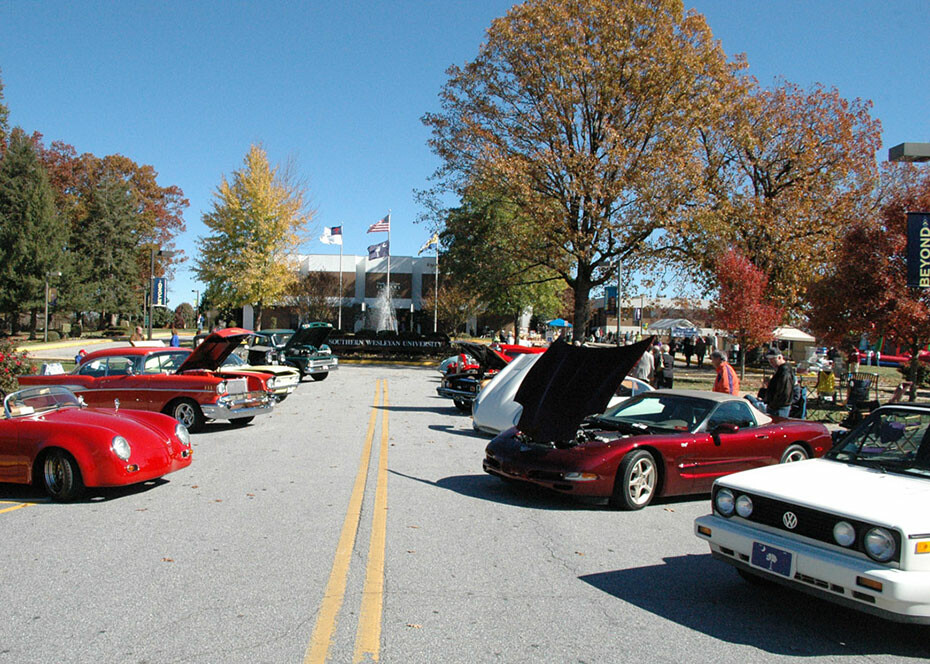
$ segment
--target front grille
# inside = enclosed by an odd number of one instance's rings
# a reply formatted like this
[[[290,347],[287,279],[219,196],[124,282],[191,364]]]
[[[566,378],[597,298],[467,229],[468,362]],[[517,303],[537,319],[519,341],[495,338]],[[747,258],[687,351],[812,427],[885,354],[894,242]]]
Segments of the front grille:
[[[837,546],[833,533],[834,525],[841,520],[851,524],[856,532],[856,541],[847,549],[859,552],[868,557],[863,544],[864,535],[869,529],[877,525],[797,505],[791,503],[732,489],[735,497],[746,494],[752,499],[753,509],[748,521],[764,525],[785,532]],[[889,562],[900,562],[901,548],[901,536],[897,530],[884,527],[891,533],[896,545],[895,555]],[[783,519],[786,512],[792,512],[797,518],[797,525],[793,529],[786,526]],[[719,488],[714,488],[714,505],[716,502],[716,494]]]
[[[226,380],[227,392],[229,394],[241,394],[248,391],[247,378],[236,378]]]

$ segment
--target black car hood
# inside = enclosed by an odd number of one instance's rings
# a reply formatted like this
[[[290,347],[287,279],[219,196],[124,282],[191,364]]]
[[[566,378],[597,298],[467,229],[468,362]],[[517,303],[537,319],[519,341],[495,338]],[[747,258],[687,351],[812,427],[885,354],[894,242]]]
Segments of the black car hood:
[[[516,428],[536,441],[563,441],[572,439],[586,416],[603,412],[618,386],[653,342],[653,336],[632,345],[613,348],[572,347],[560,339],[554,342],[524,377],[514,400],[523,405],[523,411]]]
[[[302,325],[296,329],[294,333],[285,345],[283,350],[288,350],[295,347],[304,346],[311,346],[318,349],[323,345],[330,335],[333,328],[331,324],[310,323]]]
[[[480,371],[484,372],[503,369],[509,363],[497,352],[486,345],[470,342],[457,342],[457,345],[463,353],[470,356],[476,360],[480,367]]]

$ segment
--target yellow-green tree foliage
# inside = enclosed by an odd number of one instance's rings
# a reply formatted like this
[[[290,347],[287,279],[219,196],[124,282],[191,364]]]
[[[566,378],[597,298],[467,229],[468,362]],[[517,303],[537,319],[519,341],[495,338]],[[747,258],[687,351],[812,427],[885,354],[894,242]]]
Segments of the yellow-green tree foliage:
[[[235,307],[252,304],[256,313],[256,325],[260,325],[261,308],[281,300],[288,295],[296,278],[295,253],[303,239],[312,216],[305,203],[305,190],[277,168],[272,168],[265,152],[260,146],[252,145],[244,160],[244,167],[233,172],[230,181],[224,176],[216,192],[212,210],[201,218],[211,234],[198,240],[200,252],[194,269],[200,280],[207,283],[217,305]]]

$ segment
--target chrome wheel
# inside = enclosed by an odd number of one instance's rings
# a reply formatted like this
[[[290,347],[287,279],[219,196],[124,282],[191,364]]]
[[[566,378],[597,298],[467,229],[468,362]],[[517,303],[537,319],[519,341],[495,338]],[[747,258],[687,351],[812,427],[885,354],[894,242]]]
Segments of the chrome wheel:
[[[795,444],[789,446],[782,455],[781,463],[789,463],[807,460],[809,456],[805,448],[800,445]]]
[[[183,399],[170,406],[169,414],[182,424],[192,433],[198,432],[202,430],[205,422],[204,416],[198,404],[190,399]]]
[[[631,504],[639,506],[644,506],[649,503],[654,493],[656,482],[656,470],[654,462],[650,457],[642,457],[635,462],[632,466],[629,479],[627,485],[627,489]]]
[[[62,451],[53,450],[45,457],[42,468],[42,479],[44,487],[49,496],[58,501],[66,501],[71,500],[79,496],[83,489],[83,484],[79,470],[71,457]]]
[[[642,509],[650,503],[658,491],[660,482],[658,465],[656,459],[650,452],[643,450],[634,450],[624,456],[619,466],[614,484],[614,489],[609,501],[613,507],[630,510]]]

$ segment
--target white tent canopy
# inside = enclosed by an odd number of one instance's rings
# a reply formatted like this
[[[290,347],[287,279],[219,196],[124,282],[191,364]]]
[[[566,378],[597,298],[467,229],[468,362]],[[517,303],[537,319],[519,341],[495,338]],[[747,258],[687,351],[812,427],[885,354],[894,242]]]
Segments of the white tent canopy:
[[[655,321],[649,325],[648,330],[651,331],[661,331],[670,330],[675,328],[688,329],[698,329],[695,325],[686,319],[681,318],[675,319],[668,318]]]
[[[793,327],[778,327],[773,332],[773,338],[777,340],[786,341],[813,343],[817,340],[813,336]]]

